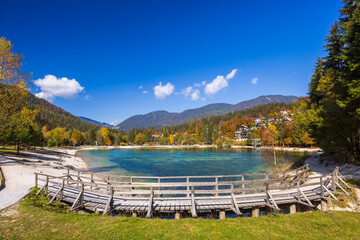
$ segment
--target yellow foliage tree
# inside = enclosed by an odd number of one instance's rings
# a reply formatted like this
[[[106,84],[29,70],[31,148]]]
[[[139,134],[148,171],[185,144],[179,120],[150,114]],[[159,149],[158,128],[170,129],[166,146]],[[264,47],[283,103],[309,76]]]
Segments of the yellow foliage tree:
[[[26,95],[28,90],[29,80],[32,74],[25,74],[22,70],[22,66],[23,56],[12,51],[13,46],[10,41],[3,37],[1,37],[0,40],[0,119],[5,119],[19,111],[20,111],[21,99]]]
[[[27,109],[21,110],[21,105],[23,97],[27,94],[28,88],[28,83],[30,78],[30,74],[25,74],[22,70],[22,63],[23,57],[19,54],[12,52],[13,47],[10,41],[1,36],[0,41],[0,142],[11,143],[15,143],[17,146],[17,150],[19,151],[21,135],[19,135],[22,131],[28,122],[33,122],[32,114]],[[30,114],[26,116],[20,116],[23,114]]]
[[[136,135],[134,143],[138,145],[142,145],[145,144],[146,140],[146,135],[142,133],[140,133]]]
[[[99,132],[103,139],[105,145],[111,145],[112,143],[111,139],[110,138],[110,133],[109,129],[108,129],[104,127],[102,127],[99,131]]]
[[[273,145],[277,144],[277,140],[279,136],[279,133],[275,125],[271,124],[268,127],[268,129],[271,139]]]
[[[170,145],[173,145],[175,141],[174,138],[175,137],[171,134],[170,133],[169,140]]]
[[[75,145],[79,145],[83,144],[84,140],[85,140],[83,135],[78,131],[76,131],[71,135],[71,140],[72,140],[74,147]]]
[[[308,134],[307,130],[301,138],[301,140],[304,145],[308,145],[312,146],[314,143],[314,139],[310,137],[309,132]]]

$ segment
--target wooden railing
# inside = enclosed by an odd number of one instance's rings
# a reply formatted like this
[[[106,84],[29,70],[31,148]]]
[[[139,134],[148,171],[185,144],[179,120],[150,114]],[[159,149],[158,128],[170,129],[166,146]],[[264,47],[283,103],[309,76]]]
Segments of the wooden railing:
[[[38,186],[40,181],[45,183],[38,192],[38,194],[44,190],[47,195],[49,184],[55,184],[60,186],[49,202],[62,201],[65,186],[67,187],[78,190],[78,194],[70,209],[76,209],[83,206],[84,192],[99,194],[108,198],[104,209],[104,213],[108,213],[113,209],[114,201],[114,197],[144,198],[148,198],[148,208],[146,216],[152,216],[154,198],[162,199],[189,199],[191,202],[191,213],[193,217],[197,217],[196,208],[196,200],[204,198],[230,197],[231,201],[231,208],[236,214],[240,215],[241,213],[238,206],[237,199],[256,199],[261,198],[266,200],[266,205],[273,209],[279,209],[278,205],[275,199],[279,196],[294,196],[299,204],[305,205],[313,208],[314,206],[307,196],[317,193],[320,199],[332,199],[337,200],[334,194],[339,188],[343,193],[348,194],[345,189],[348,186],[339,172],[338,167],[330,174],[319,176],[309,176],[310,170],[307,165],[295,170],[272,174],[255,174],[233,175],[209,176],[184,176],[162,177],[134,176],[107,177],[105,178],[93,175],[92,173],[83,173],[79,172],[73,173],[70,169],[62,176],[55,176],[39,173],[35,173],[35,185]],[[259,178],[260,179],[246,180],[251,177]],[[306,188],[312,189],[305,193]]]

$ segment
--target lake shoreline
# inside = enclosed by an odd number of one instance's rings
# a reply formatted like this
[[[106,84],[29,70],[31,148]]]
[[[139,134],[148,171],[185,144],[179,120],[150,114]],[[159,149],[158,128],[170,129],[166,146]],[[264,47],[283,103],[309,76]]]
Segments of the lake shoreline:
[[[155,150],[162,151],[160,150],[169,151],[192,151],[192,150],[201,152],[208,149],[218,152],[217,150],[228,152],[237,152],[242,150],[245,151],[256,152],[263,151],[268,152],[267,154],[273,155],[272,151],[274,150],[281,155],[283,154],[287,155],[286,151],[287,152],[291,152],[303,154],[308,155],[305,157],[309,157],[314,152],[320,151],[319,149],[291,148],[271,148],[267,147],[259,148],[250,147],[236,146],[229,148],[223,148],[219,149],[214,145],[160,145],[144,146],[109,146],[89,147],[85,147],[79,148],[76,152],[76,156],[84,161],[87,165],[89,170],[93,169],[95,174],[106,175],[110,173],[101,173],[94,169],[103,168],[103,166],[95,163],[99,161],[93,159],[102,159],[102,155],[107,153],[87,153],[79,154],[84,151],[99,150],[109,151],[107,150],[131,150],[148,151]],[[138,164],[134,158],[134,166],[139,166],[139,162]],[[289,168],[292,164],[286,164],[285,169]],[[129,174],[136,175],[136,173],[127,173]],[[155,172],[153,176],[158,176]],[[109,166],[111,165],[105,164],[104,166]],[[144,167],[150,167],[145,164]],[[231,175],[231,172],[226,174]],[[126,172],[128,170],[122,169]],[[117,154],[116,152],[111,154]],[[211,175],[216,175],[215,173]],[[170,174],[172,176],[170,171],[169,175]],[[95,158],[93,155],[95,154]],[[208,173],[205,175],[209,175]]]
[[[122,149],[201,149],[216,148],[216,149],[220,148],[215,145],[150,145],[132,145],[128,146],[91,146],[87,147],[71,148],[77,151],[88,150],[101,150]],[[226,147],[221,149],[260,149],[273,150],[282,151],[305,152],[318,152],[322,150],[319,148],[310,148],[288,147],[274,147],[262,146],[264,147],[243,146],[231,145],[230,147]]]
[[[7,154],[5,153],[3,157],[0,157],[0,167],[2,168],[6,181],[5,188],[0,191],[0,195],[7,200],[0,208],[0,209],[14,204],[28,194],[30,188],[34,186],[34,173],[37,172],[49,174],[57,176],[63,175],[67,168],[83,171],[89,171],[89,168],[85,160],[78,156],[77,153],[81,151],[101,149],[105,150],[118,149],[201,149],[214,148],[214,146],[192,145],[194,146],[130,146],[108,147],[94,147],[64,148],[44,148],[26,151],[21,151],[21,155]],[[291,149],[275,148],[276,151],[315,151],[315,149]],[[234,147],[235,150],[241,148],[245,149],[249,147]],[[314,158],[314,154],[308,158],[309,159]],[[324,168],[325,166],[321,164],[320,168]],[[317,157],[321,153],[315,153]],[[262,149],[268,149],[263,147]]]

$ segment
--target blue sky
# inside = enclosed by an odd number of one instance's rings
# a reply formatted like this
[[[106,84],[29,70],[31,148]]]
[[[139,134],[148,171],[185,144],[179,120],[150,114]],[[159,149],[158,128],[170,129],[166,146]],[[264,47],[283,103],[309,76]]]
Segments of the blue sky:
[[[163,1],[158,0],[146,1],[133,0],[123,1],[35,1],[0,0],[0,34],[13,42],[15,51],[25,55],[25,71],[32,72],[34,84],[31,91],[77,116],[84,116],[104,122],[119,122],[135,114],[143,114],[156,110],[166,110],[170,112],[177,112],[214,103],[236,103],[263,95],[276,94],[304,96],[307,92],[308,85],[316,57],[324,55],[323,50],[324,40],[332,23],[338,18],[341,2],[336,0],[300,1],[192,1],[181,0]]]

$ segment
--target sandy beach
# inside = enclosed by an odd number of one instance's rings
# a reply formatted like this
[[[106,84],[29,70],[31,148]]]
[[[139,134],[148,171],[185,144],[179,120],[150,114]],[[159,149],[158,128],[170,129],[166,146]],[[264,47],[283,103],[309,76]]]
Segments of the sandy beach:
[[[51,174],[52,175],[62,175],[67,168],[70,167],[83,170],[87,169],[85,162],[80,158],[75,156],[75,153],[80,149],[52,149],[48,148],[43,150],[26,151],[22,151],[20,156],[7,154],[5,158],[0,156],[0,166],[4,174],[5,180],[5,188],[0,191],[0,210],[12,205],[27,195],[31,187],[34,187],[34,183],[35,179],[34,174],[35,172]]]

